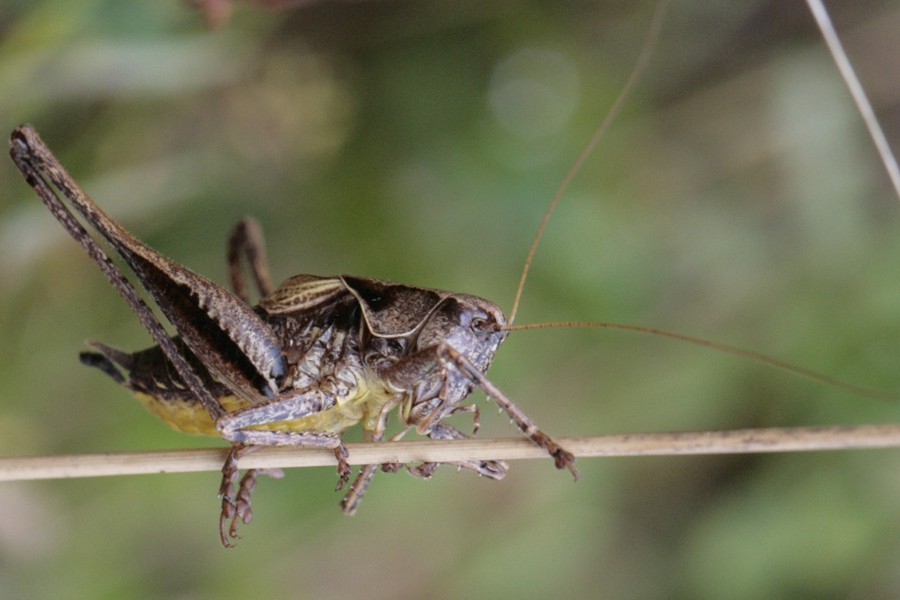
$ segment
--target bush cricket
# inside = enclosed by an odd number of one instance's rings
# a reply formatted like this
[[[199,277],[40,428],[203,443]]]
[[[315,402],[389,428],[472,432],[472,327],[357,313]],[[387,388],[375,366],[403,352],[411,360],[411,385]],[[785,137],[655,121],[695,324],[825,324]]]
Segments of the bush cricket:
[[[223,544],[230,545],[238,523],[250,521],[250,496],[257,473],[250,471],[238,482],[237,458],[243,450],[254,445],[298,445],[333,449],[339,465],[339,489],[350,480],[339,432],[361,420],[368,440],[382,440],[388,414],[397,407],[404,426],[435,439],[456,439],[467,435],[442,421],[455,412],[472,411],[477,432],[478,411],[462,403],[475,387],[480,387],[506,411],[522,432],[555,457],[557,466],[574,472],[573,457],[539,429],[483,376],[507,332],[505,316],[494,304],[480,298],[356,277],[294,276],[275,290],[266,267],[262,234],[252,220],[237,225],[228,247],[233,294],[153,252],[108,218],[78,187],[31,129],[23,126],[13,136],[13,159],[53,214],[80,243],[132,307],[158,346],[131,355],[98,343],[81,360],[100,369],[136,393],[153,413],[178,430],[224,437],[234,444],[223,474],[220,530]],[[53,191],[54,186],[124,259],[179,333],[175,339],[169,337],[124,278]],[[346,513],[354,512],[377,466],[364,466],[342,504]],[[474,461],[458,465],[492,478],[502,478],[507,466],[498,461]],[[240,261],[248,262],[262,301],[256,308],[250,308]],[[436,465],[428,464],[410,469],[413,474],[429,477]]]
[[[238,481],[238,458],[241,452],[258,445],[282,445],[332,449],[338,464],[338,490],[348,482],[351,472],[340,434],[348,427],[362,421],[366,440],[383,441],[387,417],[396,407],[404,429],[391,439],[398,439],[410,428],[433,439],[462,439],[468,436],[442,420],[457,412],[473,412],[473,434],[478,431],[478,408],[461,404],[477,386],[502,408],[523,434],[553,457],[557,468],[569,470],[577,479],[573,454],[560,447],[483,375],[506,334],[504,314],[496,305],[478,297],[352,276],[322,277],[303,275],[291,277],[276,289],[270,282],[261,232],[253,220],[239,222],[230,240],[228,255],[233,294],[148,248],[105,214],[77,185],[30,126],[22,126],[13,131],[11,155],[16,165],[50,211],[88,254],[137,315],[158,345],[132,355],[95,342],[96,351],[81,354],[82,363],[99,368],[138,396],[149,410],[178,431],[223,437],[234,445],[223,468],[220,536],[226,548],[237,535],[237,524],[251,521],[250,496],[257,472],[251,469]],[[133,287],[65,205],[60,195],[115,249],[178,332],[172,339]],[[344,513],[353,514],[377,467],[372,465],[363,467],[342,502]],[[503,462],[490,460],[461,462],[455,464],[496,480],[508,469]],[[248,305],[241,262],[246,257],[262,300],[255,308]],[[427,463],[408,469],[413,474],[428,478],[438,465]]]

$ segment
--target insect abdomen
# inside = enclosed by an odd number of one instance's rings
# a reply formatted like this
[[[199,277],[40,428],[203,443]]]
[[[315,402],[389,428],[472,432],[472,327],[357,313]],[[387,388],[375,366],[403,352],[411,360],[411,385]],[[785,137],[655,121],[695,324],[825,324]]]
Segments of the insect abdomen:
[[[129,354],[99,343],[90,344],[100,352],[82,352],[81,359],[84,364],[100,369],[121,385],[131,390],[145,408],[172,429],[189,434],[216,437],[220,436],[215,424],[203,406],[183,384],[168,364],[161,350],[155,346],[139,352]],[[333,407],[300,419],[255,426],[249,428],[266,431],[313,432],[321,434],[338,434],[363,419],[370,420],[392,396],[380,386],[370,387],[364,377],[358,377],[352,395],[339,399]],[[232,394],[227,387],[216,381],[198,364],[192,364],[205,384],[226,412],[230,413],[251,406],[249,402]]]

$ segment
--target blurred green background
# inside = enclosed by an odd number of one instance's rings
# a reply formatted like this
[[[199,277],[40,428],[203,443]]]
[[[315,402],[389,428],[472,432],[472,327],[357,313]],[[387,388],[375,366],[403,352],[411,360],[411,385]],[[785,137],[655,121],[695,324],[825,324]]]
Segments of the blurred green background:
[[[629,74],[649,24],[652,2],[308,2],[277,11],[240,3],[229,22],[212,31],[199,11],[182,2],[4,0],[0,8],[0,132],[29,121],[99,204],[154,248],[224,284],[224,242],[232,223],[249,213],[263,222],[276,280],[297,273],[351,273],[482,295],[508,309],[529,243],[547,203]],[[282,481],[262,480],[254,497],[255,519],[234,551],[217,543],[217,473],[0,484],[0,598],[456,598],[460,597],[679,598],[896,598],[900,593],[900,455],[895,450],[791,455],[581,460],[578,484],[545,461],[518,462],[500,484],[444,468],[428,483],[403,475],[377,477],[357,517],[341,517],[332,469],[294,470]],[[752,349],[866,386],[899,391],[900,208],[803,2],[681,2],[671,6],[653,62],[631,102],[567,192],[537,254],[518,321],[606,320],[668,328]],[[77,363],[85,338],[135,350],[150,343],[134,317],[6,161],[0,170],[0,449],[3,456],[153,450],[222,444],[170,432],[106,377]],[[670,341],[614,332],[558,330],[516,333],[504,345],[489,375],[546,430],[559,436],[653,431],[886,422],[900,419],[900,404],[865,400],[755,364]],[[895,2],[876,0],[835,6],[834,19],[896,150],[900,145],[900,10]],[[482,437],[516,433],[484,402]]]

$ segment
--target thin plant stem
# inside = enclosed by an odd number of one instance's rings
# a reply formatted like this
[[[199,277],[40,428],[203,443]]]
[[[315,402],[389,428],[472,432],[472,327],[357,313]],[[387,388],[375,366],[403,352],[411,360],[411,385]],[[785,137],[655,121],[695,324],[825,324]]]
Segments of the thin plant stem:
[[[871,425],[749,429],[689,432],[643,433],[585,437],[557,438],[558,443],[581,458],[600,457],[697,455],[853,450],[900,447],[900,425]],[[127,453],[0,458],[0,481],[31,480],[210,471],[219,471],[229,448]],[[367,443],[348,444],[349,455],[348,462],[353,465],[389,463],[450,462],[485,459],[514,460],[550,458],[546,451],[521,438],[498,439]],[[263,469],[334,466],[335,458],[330,450],[304,449],[281,447],[259,447],[240,459],[240,467]]]
[[[892,183],[899,200],[900,198],[900,168],[881,127],[865,91],[859,80],[834,28],[829,15],[821,0],[806,0],[819,27],[825,42],[841,75],[847,86]]]

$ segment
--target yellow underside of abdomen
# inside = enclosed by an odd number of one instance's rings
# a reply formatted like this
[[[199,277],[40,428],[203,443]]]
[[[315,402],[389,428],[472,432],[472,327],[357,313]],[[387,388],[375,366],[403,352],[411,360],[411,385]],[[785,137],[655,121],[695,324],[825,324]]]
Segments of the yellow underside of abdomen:
[[[365,418],[367,427],[391,396],[384,392],[375,394],[370,388],[361,386],[359,393],[351,397],[339,400],[338,404],[331,408],[299,419],[253,426],[249,429],[258,430],[303,433],[338,434]],[[199,402],[193,401],[163,399],[136,392],[137,399],[152,413],[173,429],[184,433],[214,437],[221,437],[212,419]],[[217,398],[222,407],[229,413],[253,406],[248,402],[233,395]]]

